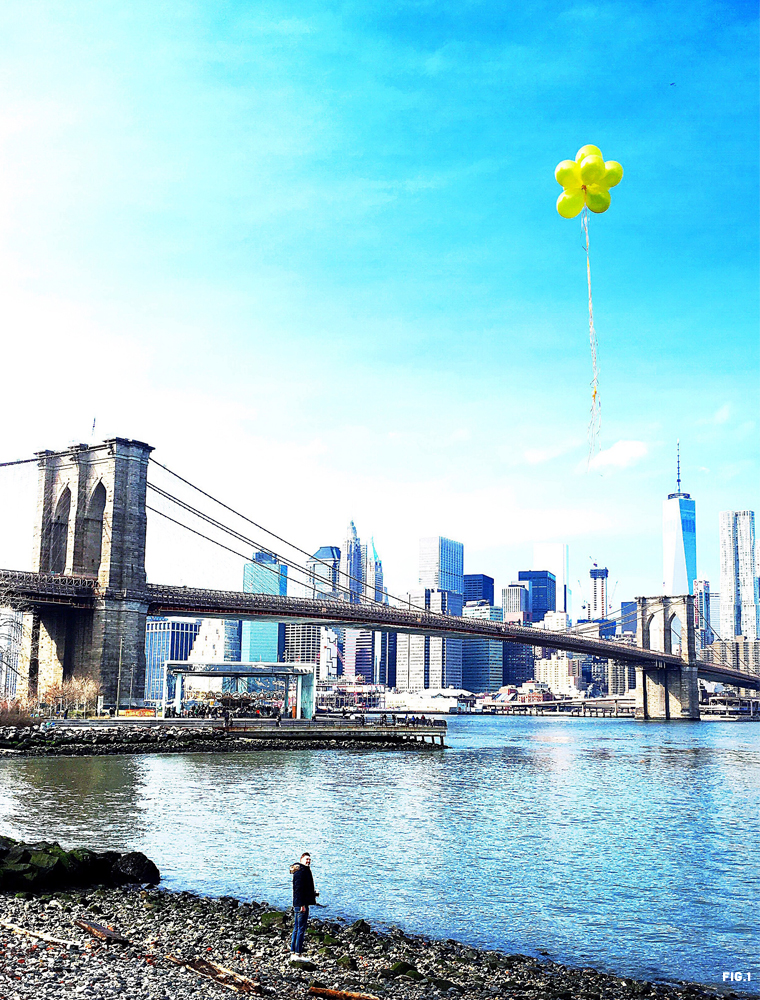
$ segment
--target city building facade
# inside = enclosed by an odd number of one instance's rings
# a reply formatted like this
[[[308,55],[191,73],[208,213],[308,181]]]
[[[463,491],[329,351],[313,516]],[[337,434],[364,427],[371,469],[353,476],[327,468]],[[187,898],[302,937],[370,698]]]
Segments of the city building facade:
[[[341,549],[336,546],[321,546],[314,554],[307,559],[308,584],[307,589],[309,597],[316,598],[339,599],[346,595],[340,590]]]
[[[354,522],[350,521],[348,526],[346,541],[341,555],[340,568],[340,579],[341,593],[344,599],[348,600],[352,603],[361,603],[363,592],[363,574],[361,545]]]
[[[531,590],[529,582],[514,582],[502,589],[502,607],[505,616],[508,614],[521,614],[526,616],[524,621],[529,622],[532,620],[531,613]],[[506,616],[503,620],[507,620]]]
[[[534,543],[533,552],[533,569],[539,569],[546,568],[554,575],[556,583],[556,610],[572,614],[572,593],[570,588],[569,563],[569,549],[567,544],[559,542]]]
[[[722,511],[719,516],[720,534],[720,639],[727,640],[740,636],[750,640],[758,639],[760,609],[755,544],[755,519],[753,510]]]
[[[241,660],[248,662],[276,662],[282,660],[285,643],[285,627],[283,623],[243,621],[241,631]],[[243,592],[287,596],[288,568],[274,554],[259,551],[254,553],[252,561],[244,564],[243,583]]]
[[[396,640],[396,687],[398,691],[418,691],[430,688],[440,689],[452,686],[458,688],[462,683],[462,640],[458,638],[449,638],[399,634]],[[441,614],[462,616],[462,594],[433,588],[425,588],[409,592],[404,598],[404,604]]]
[[[539,623],[549,611],[556,611],[556,579],[553,573],[547,570],[526,570],[518,572],[518,582],[528,583],[530,588],[531,607],[530,608],[533,623]]]
[[[463,544],[439,535],[420,539],[419,560],[419,583],[422,587],[464,595],[463,551]]]
[[[165,662],[171,660],[188,660],[203,619],[192,620],[180,618],[158,617],[148,617],[146,624],[145,650],[146,654],[146,676],[144,700],[147,705],[157,705],[162,703],[164,696],[174,694],[167,687],[165,671]]]
[[[608,608],[607,595],[609,570],[604,567],[599,568],[595,562],[590,571],[591,587],[591,595],[588,607],[588,620],[606,620]]]
[[[483,574],[464,574],[463,579],[463,599],[465,604],[474,601],[487,601],[490,605],[494,605],[494,578]]]
[[[483,638],[467,638],[462,640],[462,688],[472,692],[496,692],[503,684],[503,649],[504,643]],[[504,616],[501,607],[495,607],[486,599],[468,602],[464,605],[462,615],[466,618],[481,619],[501,622]]]

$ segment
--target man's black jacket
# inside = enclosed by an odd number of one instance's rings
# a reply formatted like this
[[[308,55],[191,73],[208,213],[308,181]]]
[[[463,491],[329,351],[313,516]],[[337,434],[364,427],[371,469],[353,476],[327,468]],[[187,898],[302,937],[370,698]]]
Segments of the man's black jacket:
[[[316,897],[312,873],[309,867],[299,863],[292,866],[290,870],[293,875],[293,906],[310,906],[316,904]]]

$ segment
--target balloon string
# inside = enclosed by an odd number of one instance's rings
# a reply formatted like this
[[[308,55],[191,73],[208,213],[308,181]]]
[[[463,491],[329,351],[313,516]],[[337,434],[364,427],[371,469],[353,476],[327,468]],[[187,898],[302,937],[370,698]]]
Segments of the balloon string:
[[[601,406],[599,394],[599,373],[597,363],[597,339],[594,325],[590,267],[588,217],[588,210],[585,206],[582,212],[582,226],[585,239],[585,249],[587,261],[588,298],[589,306],[589,329],[592,366],[592,397],[590,417],[588,428],[589,452],[588,460],[589,464],[598,447],[601,425]]]

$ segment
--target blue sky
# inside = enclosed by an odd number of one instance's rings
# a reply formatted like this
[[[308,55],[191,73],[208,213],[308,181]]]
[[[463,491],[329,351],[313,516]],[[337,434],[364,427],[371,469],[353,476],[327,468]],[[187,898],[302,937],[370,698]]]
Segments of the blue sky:
[[[0,300],[10,378],[3,429],[4,457],[87,439],[95,415],[98,437],[115,434],[149,440],[158,457],[308,548],[340,543],[349,517],[377,544],[392,591],[415,582],[418,537],[441,532],[465,542],[466,571],[492,573],[501,587],[529,564],[533,541],[564,540],[571,545],[571,577],[586,579],[590,555],[620,581],[615,600],[661,588],[661,499],[672,488],[675,440],[681,438],[685,486],[697,500],[698,569],[717,583],[717,512],[758,505],[758,67],[756,11],[751,4],[651,3],[130,3],[9,3],[0,9]],[[591,221],[591,263],[601,373],[602,453],[586,468],[590,366],[584,256],[578,223],[557,216],[554,165],[591,142],[627,170],[607,213]],[[151,528],[153,579],[237,586],[240,567]],[[2,532],[3,565],[28,559],[25,532]]]

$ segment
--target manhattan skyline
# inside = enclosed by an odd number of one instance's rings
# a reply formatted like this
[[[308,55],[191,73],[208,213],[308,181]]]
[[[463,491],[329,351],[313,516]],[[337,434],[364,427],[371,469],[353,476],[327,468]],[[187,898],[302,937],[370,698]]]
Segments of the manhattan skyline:
[[[26,416],[0,431],[4,459],[81,441],[118,434],[150,441],[158,458],[307,548],[339,543],[350,517],[374,535],[391,592],[402,592],[415,581],[418,539],[436,533],[465,543],[465,573],[488,573],[504,586],[530,564],[534,543],[567,541],[575,608],[592,559],[620,581],[618,597],[661,591],[661,502],[674,487],[672,447],[681,438],[684,487],[697,502],[697,575],[717,583],[719,511],[757,508],[757,351],[757,71],[753,11],[706,4],[652,18],[645,4],[574,8],[551,2],[522,13],[483,3],[472,9],[321,8],[307,4],[274,5],[259,15],[238,4],[157,10],[138,2],[127,20],[112,6],[46,3],[43,16],[13,2],[3,9],[0,46],[8,73],[0,85],[6,143],[0,238],[0,300],[7,332],[6,406]],[[589,365],[584,258],[578,225],[556,217],[554,164],[586,142],[597,143],[627,170],[609,213],[591,221],[591,264],[601,372],[602,451],[586,469]],[[24,485],[7,500],[3,544],[11,566],[28,562]],[[155,536],[148,567],[153,580],[193,580],[198,553],[185,561]],[[240,574],[212,556],[204,578],[210,585]]]

